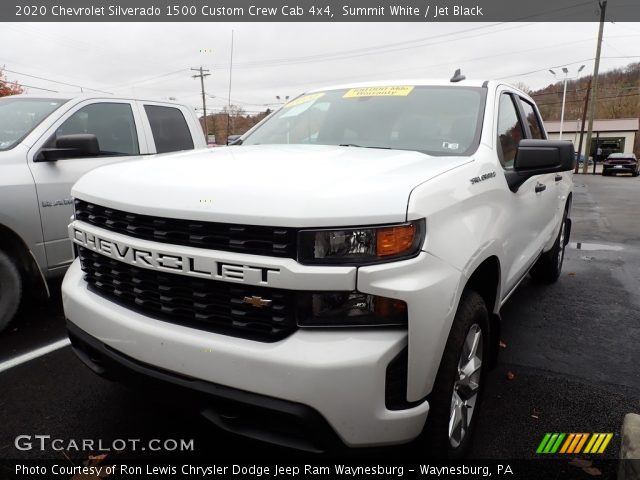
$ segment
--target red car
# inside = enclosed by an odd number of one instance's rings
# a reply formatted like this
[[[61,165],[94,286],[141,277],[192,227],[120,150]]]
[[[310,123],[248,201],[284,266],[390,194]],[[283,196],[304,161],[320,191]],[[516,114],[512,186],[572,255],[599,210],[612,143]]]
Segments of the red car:
[[[611,174],[624,173],[630,173],[635,177],[640,174],[640,167],[634,153],[611,153],[603,162],[602,176],[606,176]]]

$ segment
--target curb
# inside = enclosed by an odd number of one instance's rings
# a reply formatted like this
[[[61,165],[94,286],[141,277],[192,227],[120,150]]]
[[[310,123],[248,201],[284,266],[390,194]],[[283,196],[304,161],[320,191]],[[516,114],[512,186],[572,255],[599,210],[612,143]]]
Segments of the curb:
[[[622,427],[622,436],[620,452],[620,458],[621,460],[618,473],[618,480],[640,480],[640,415],[630,413],[625,415]]]

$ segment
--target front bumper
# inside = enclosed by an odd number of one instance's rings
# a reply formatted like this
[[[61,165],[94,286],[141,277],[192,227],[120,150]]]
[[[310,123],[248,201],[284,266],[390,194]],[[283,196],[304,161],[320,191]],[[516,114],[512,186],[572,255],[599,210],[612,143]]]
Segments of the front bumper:
[[[385,378],[387,366],[407,345],[407,331],[400,329],[383,329],[299,330],[283,340],[273,343],[263,343],[206,332],[157,320],[125,309],[89,291],[77,259],[67,273],[62,288],[65,313],[78,337],[89,338],[88,343],[101,344],[118,358],[130,361],[120,363],[130,370],[132,364],[163,372],[171,378],[188,378],[206,385],[212,385],[301,406],[304,412],[315,412],[346,445],[351,447],[395,444],[410,441],[421,432],[429,410],[427,401],[403,410],[389,410],[385,405]]]

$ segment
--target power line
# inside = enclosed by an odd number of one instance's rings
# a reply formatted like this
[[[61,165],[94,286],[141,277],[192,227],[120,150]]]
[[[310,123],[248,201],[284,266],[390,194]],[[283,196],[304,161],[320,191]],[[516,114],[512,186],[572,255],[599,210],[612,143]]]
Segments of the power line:
[[[475,35],[470,35],[464,36],[450,40],[440,40],[432,42],[428,42],[428,40],[439,39],[445,37],[458,35],[465,32],[488,28],[493,26],[500,25],[507,22],[502,22],[492,25],[473,28],[455,32],[440,34],[410,41],[379,45],[378,46],[352,50],[308,56],[273,59],[261,61],[238,63],[234,64],[234,68],[249,68],[286,66],[294,64],[313,63],[324,61],[338,60],[342,60],[371,55],[389,53],[410,49],[434,45],[492,34],[517,28],[523,28],[523,25],[513,26],[509,26],[502,29]],[[221,70],[229,66],[221,64],[215,66]],[[395,46],[403,44],[409,44],[416,43],[418,45]]]
[[[530,71],[522,73],[508,75],[497,78],[498,80],[529,75],[534,73],[538,73],[549,69],[578,64],[591,61],[595,59],[594,57],[567,63],[560,64],[558,65],[554,65],[535,70]],[[635,56],[602,56],[601,59],[610,59],[633,58],[640,58],[640,54]]]
[[[47,81],[76,88],[84,89],[96,92],[108,94],[112,94],[113,93],[78,85],[72,84],[60,81],[54,80],[50,78],[42,77],[13,70],[5,68],[4,66],[3,71],[24,76],[31,78]],[[36,87],[30,87],[33,88],[38,88]]]
[[[160,79],[180,73],[182,73],[189,70],[186,68],[182,68],[182,69],[166,73],[160,74],[159,75],[142,79],[136,81],[123,83],[108,87],[109,88],[116,90],[137,85],[144,83],[148,83]]]
[[[604,90],[615,90],[619,91],[630,90],[635,90],[640,89],[640,86],[624,87],[609,87],[605,86],[601,88]],[[551,92],[543,92],[530,94],[530,96],[535,97],[546,95],[558,95],[564,92],[560,91],[553,91]],[[575,93],[582,92],[588,90],[588,86],[583,88],[577,88],[569,91]],[[585,78],[590,78],[588,77],[582,77]]]
[[[16,81],[14,82],[8,82],[0,80],[0,83],[13,85],[17,85],[21,87],[30,88],[34,88],[34,89],[46,91],[54,93],[59,93],[58,91],[34,86],[21,83]]]
[[[631,94],[622,95],[606,96],[602,96],[598,97],[597,101],[609,99],[616,99],[620,98],[636,96],[640,95],[640,93],[635,93]],[[557,105],[563,102],[559,102],[539,103],[538,101],[537,105],[542,106]],[[582,99],[576,99],[574,100],[566,100],[565,104],[566,103],[574,103],[581,102],[585,101]]]

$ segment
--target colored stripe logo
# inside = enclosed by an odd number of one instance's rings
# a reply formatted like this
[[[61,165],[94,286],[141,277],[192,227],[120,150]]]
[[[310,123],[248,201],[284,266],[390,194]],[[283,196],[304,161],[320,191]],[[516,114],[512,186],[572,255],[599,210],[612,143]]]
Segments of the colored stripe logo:
[[[613,433],[546,433],[539,445],[536,451],[537,454],[577,454],[581,453],[588,454],[603,454],[613,436]]]

